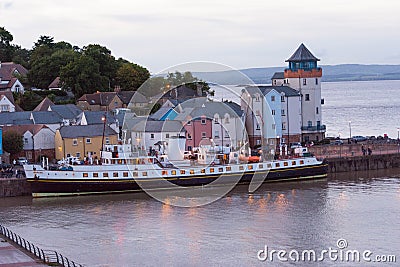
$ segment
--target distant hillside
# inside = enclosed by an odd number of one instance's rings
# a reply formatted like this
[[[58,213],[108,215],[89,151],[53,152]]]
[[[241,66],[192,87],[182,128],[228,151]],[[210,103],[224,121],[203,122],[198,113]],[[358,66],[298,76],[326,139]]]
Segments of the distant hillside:
[[[323,81],[354,81],[377,80],[400,80],[400,65],[371,65],[349,64],[343,64],[339,65],[320,65],[323,69]],[[193,73],[193,75],[206,81],[221,84],[248,84],[249,82],[247,78],[239,73],[234,71],[226,71],[222,72],[199,72]],[[265,68],[252,68],[239,70],[240,72],[249,77],[255,84],[266,84],[271,83],[271,78],[275,72],[282,71],[286,68],[284,67],[269,67]]]

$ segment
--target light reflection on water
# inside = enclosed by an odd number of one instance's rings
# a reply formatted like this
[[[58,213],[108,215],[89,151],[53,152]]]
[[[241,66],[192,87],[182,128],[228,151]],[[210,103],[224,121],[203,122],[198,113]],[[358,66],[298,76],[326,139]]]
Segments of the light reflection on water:
[[[305,182],[294,182],[265,184],[253,194],[247,194],[247,186],[240,186],[219,201],[198,208],[180,208],[161,203],[141,194],[43,199],[19,198],[0,199],[0,213],[1,223],[30,241],[45,249],[54,249],[76,261],[91,266],[169,266],[173,265],[184,266],[220,265],[225,266],[245,266],[259,264],[255,253],[266,245],[273,249],[311,249],[320,250],[335,246],[338,238],[346,238],[351,249],[369,249],[377,253],[396,254],[400,257],[400,227],[396,226],[400,218],[400,170],[388,170],[381,172],[364,172],[332,175],[328,180]],[[334,264],[325,261],[324,266]]]

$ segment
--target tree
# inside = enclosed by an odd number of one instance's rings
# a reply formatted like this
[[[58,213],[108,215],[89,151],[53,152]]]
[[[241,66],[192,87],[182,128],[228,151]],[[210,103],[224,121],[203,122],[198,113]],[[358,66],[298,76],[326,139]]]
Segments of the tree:
[[[24,145],[23,142],[23,136],[14,131],[9,131],[4,133],[3,134],[3,146],[4,150],[8,152],[12,155],[13,155],[22,151]]]
[[[14,51],[14,47],[9,43],[11,43],[13,39],[13,35],[3,27],[0,27],[0,61],[8,62],[12,60],[13,53]]]
[[[69,63],[65,66],[61,68],[60,75],[60,79],[66,88],[70,88],[74,94],[76,99],[84,94],[89,93],[93,93],[97,91],[105,91],[108,87],[108,78],[100,75],[99,64],[95,60],[90,57],[82,55]]]
[[[44,98],[40,96],[31,91],[25,91],[25,94],[13,93],[15,101],[23,110],[30,111],[34,109],[43,99]]]
[[[150,74],[148,70],[136,64],[132,63],[122,63],[118,69],[116,73],[115,79],[117,85],[121,86],[122,90],[137,90],[150,76]]]

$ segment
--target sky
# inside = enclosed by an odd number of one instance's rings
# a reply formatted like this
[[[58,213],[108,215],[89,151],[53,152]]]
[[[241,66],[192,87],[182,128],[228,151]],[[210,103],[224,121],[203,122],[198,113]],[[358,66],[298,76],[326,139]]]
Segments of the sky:
[[[116,58],[121,57],[146,67],[153,74],[177,64],[195,61],[207,61],[220,63],[238,69],[257,67],[286,66],[286,61],[302,42],[321,60],[320,64],[326,65],[352,63],[365,64],[400,64],[400,0],[333,0],[329,1],[313,0],[258,1],[214,0],[191,1],[187,0],[147,0],[143,1],[113,0],[78,0],[42,0],[38,1],[26,0],[0,0],[0,25],[10,31],[14,37],[13,44],[18,44],[25,48],[31,48],[41,35],[53,36],[56,42],[64,40],[80,47],[90,44],[100,44],[110,49]]]

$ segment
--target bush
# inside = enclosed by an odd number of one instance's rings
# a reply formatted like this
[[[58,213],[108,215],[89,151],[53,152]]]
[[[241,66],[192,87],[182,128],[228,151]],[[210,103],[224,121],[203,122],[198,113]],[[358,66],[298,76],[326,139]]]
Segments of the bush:
[[[43,90],[41,91],[35,91],[35,93],[39,95],[44,97],[52,94],[56,96],[67,96],[67,93],[66,92],[61,90],[62,91],[58,90]]]

